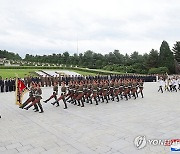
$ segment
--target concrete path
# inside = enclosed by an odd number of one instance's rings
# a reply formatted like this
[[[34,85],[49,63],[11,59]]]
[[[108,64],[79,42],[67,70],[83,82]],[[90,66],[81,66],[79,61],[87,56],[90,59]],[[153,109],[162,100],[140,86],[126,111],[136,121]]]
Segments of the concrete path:
[[[13,92],[9,93],[0,93],[0,113],[2,117],[0,120],[0,153],[4,154],[19,153],[25,154],[30,153],[34,154],[38,153],[59,154],[106,154],[151,154],[170,153],[170,147],[168,146],[157,145],[155,146],[147,144],[145,147],[139,150],[134,146],[134,140],[138,135],[146,136],[146,139],[180,139],[180,92],[174,92],[172,93],[166,92],[162,94],[157,92],[158,85],[155,83],[145,83],[145,87],[144,92],[145,98],[138,98],[136,101],[132,99],[128,101],[122,100],[119,102],[102,103],[97,106],[88,104],[83,108],[69,104],[67,110],[63,109],[63,103],[58,107],[53,106],[49,103],[43,105],[45,112],[41,114],[33,112],[31,108],[28,111],[20,109],[14,103],[15,95]],[[43,98],[46,99],[52,92],[52,88],[43,88]]]
[[[50,74],[51,76],[55,76],[58,75],[57,73],[62,73],[66,75],[70,75],[71,76],[74,75],[75,76],[75,75],[81,75],[75,72],[72,71],[68,71],[68,70],[42,70],[48,74]],[[58,72],[56,73],[56,72]]]

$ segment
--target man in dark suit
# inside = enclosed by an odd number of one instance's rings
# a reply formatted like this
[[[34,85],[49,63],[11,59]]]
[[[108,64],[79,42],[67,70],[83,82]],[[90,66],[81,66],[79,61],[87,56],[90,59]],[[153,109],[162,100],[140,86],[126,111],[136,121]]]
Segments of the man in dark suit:
[[[1,78],[0,83],[1,90],[0,88],[1,92],[4,92],[4,82],[3,78]]]
[[[5,92],[8,92],[9,90],[9,82],[7,78],[6,79],[4,83],[5,85]]]

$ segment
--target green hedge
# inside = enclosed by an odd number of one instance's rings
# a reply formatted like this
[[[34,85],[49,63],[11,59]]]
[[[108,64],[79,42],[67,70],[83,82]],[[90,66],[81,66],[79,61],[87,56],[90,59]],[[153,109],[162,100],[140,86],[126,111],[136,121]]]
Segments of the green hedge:
[[[169,71],[167,67],[159,67],[157,68],[153,68],[149,69],[149,72],[147,73],[152,74],[165,74],[166,72],[169,73]]]

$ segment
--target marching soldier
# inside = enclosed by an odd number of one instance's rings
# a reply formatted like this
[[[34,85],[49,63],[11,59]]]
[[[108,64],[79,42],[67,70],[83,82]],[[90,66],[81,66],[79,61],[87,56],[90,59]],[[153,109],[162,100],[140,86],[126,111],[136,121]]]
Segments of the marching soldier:
[[[58,88],[57,83],[54,83],[53,90],[53,94],[46,100],[42,102],[46,103],[53,98],[56,100],[57,100],[58,90]]]
[[[48,85],[48,78],[46,74],[45,79],[45,84],[47,88]]]
[[[67,109],[66,98],[65,100],[66,94],[66,88],[64,83],[62,83],[61,91],[61,95],[54,103],[50,103],[53,105],[57,104],[56,108],[57,107],[59,106],[59,101],[62,99],[64,103],[65,106],[64,109]]]
[[[103,90],[103,96],[106,101],[107,104],[108,102],[108,96],[107,98],[108,92],[108,82],[107,79],[104,83]]]
[[[136,98],[136,94],[137,88],[136,90],[137,83],[133,80],[132,86],[132,90],[131,91],[134,98],[135,100]]]
[[[77,107],[78,106],[80,106],[80,101],[82,103],[81,107],[84,107],[84,103],[82,99],[83,95],[84,95],[83,90],[83,82],[80,82],[80,86],[79,84],[77,91],[78,95],[77,95],[76,99],[78,103]]]
[[[37,84],[37,88],[34,95],[35,96],[35,100],[32,102],[33,103],[28,106],[29,107],[23,108],[27,110],[31,107],[36,104],[38,104],[39,107],[41,111],[38,113],[43,113],[44,111],[42,106],[40,102],[41,98],[42,100],[41,94],[42,96],[42,91],[40,87],[40,84]]]
[[[89,103],[89,100],[92,92],[91,89],[91,83],[89,79],[87,86],[87,91],[86,89],[87,93],[86,91],[85,99],[87,99],[87,103]]]
[[[118,81],[116,80],[115,79],[114,88],[115,86],[114,93],[115,97],[117,98],[117,102],[119,102],[119,95],[118,97],[119,94],[119,90],[120,92],[119,87],[120,86]]]
[[[143,84],[144,84],[142,80],[140,78],[139,87],[139,92],[137,93],[141,93],[142,98],[144,98],[143,93]]]
[[[45,79],[46,78],[42,75],[40,78],[41,82],[41,86],[44,87]]]
[[[23,108],[29,104],[29,103],[34,101],[35,99],[34,95],[37,88],[36,87],[36,83],[35,85],[33,81],[31,84],[30,92],[29,93],[29,97],[19,108],[23,109]],[[34,109],[36,113],[37,112],[39,111],[38,108],[37,103],[36,105],[35,103],[33,111]]]
[[[93,97],[96,103],[97,106],[98,104],[97,97],[97,93],[98,87],[96,81],[94,81],[93,84],[92,91],[93,93],[90,99],[91,99],[91,103],[92,101],[92,99]]]
[[[109,86],[110,91],[109,89],[109,95],[111,96],[111,100],[114,101],[114,85],[113,80],[111,80]]]

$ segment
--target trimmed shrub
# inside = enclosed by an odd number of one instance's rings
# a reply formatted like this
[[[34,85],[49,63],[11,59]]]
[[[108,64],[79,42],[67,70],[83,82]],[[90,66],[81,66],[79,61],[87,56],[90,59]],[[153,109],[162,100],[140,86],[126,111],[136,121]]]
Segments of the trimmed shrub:
[[[149,72],[147,73],[152,74],[165,74],[166,72],[169,73],[169,71],[167,67],[159,67],[157,68],[153,68],[149,69]]]

